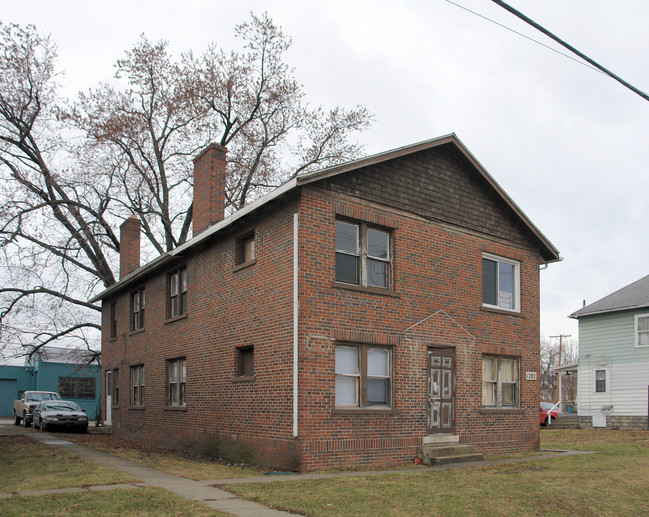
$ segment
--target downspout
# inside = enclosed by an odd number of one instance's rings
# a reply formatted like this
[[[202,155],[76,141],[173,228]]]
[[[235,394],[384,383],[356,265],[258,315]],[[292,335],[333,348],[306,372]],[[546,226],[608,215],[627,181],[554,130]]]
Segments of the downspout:
[[[298,238],[298,232],[299,228],[298,219],[298,213],[294,213],[293,220],[293,436],[298,437],[298,328],[299,306],[298,277],[298,259],[299,255]]]

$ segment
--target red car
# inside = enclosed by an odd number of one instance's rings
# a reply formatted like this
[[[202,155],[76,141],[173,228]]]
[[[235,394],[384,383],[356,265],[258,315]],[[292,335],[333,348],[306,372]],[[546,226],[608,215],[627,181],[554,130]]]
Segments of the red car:
[[[548,413],[550,414],[551,420],[550,424],[557,418],[559,411],[555,408],[555,404],[548,402],[540,402],[540,408],[539,419],[540,425],[547,426],[548,424]]]

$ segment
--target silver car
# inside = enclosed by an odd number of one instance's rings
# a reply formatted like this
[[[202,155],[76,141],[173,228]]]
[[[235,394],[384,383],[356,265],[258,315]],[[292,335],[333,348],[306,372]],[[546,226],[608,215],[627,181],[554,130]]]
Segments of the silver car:
[[[75,402],[59,400],[40,402],[33,411],[32,425],[34,429],[39,429],[43,432],[57,428],[58,429],[76,431],[84,433],[87,432],[88,424],[88,418],[84,411]]]

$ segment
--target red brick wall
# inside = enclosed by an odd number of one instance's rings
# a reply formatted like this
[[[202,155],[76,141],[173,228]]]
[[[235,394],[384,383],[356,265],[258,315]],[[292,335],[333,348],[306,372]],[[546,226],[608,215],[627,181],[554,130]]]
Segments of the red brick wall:
[[[539,301],[538,255],[533,251],[494,242],[471,232],[449,228],[398,212],[375,207],[351,197],[331,201],[326,192],[314,188],[304,193],[301,216],[300,312],[301,358],[300,423],[304,454],[304,467],[310,469],[325,468],[333,463],[339,466],[373,465],[411,462],[426,431],[427,347],[431,345],[456,347],[456,431],[462,443],[469,443],[485,454],[521,452],[538,449],[538,383],[524,380],[526,371],[538,371]],[[394,292],[389,296],[332,287],[334,276],[335,215],[339,213],[394,227]],[[351,341],[394,345],[394,411],[335,411],[334,343]],[[482,251],[521,260],[521,313],[516,315],[482,309]],[[520,357],[520,410],[482,410],[481,362],[483,353]]]
[[[203,442],[218,439],[248,444],[255,449],[261,462],[286,468],[310,470],[363,465],[390,465],[410,463],[426,431],[427,347],[431,345],[456,347],[456,431],[462,441],[489,455],[538,449],[538,382],[525,381],[525,371],[539,371],[539,251],[492,240],[477,232],[436,223],[411,214],[314,187],[304,188],[299,200],[265,207],[258,219],[248,218],[229,232],[217,235],[174,265],[187,264],[189,286],[187,316],[166,320],[166,271],[144,280],[147,296],[145,331],[128,333],[128,292],[118,298],[118,338],[108,339],[109,299],[104,302],[103,369],[120,368],[121,403],[111,409],[115,434],[178,447],[197,447]],[[394,291],[381,295],[334,286],[336,213],[393,228]],[[334,345],[343,341],[393,346],[394,376],[394,408],[389,411],[341,411],[335,409]],[[482,309],[482,251],[520,260],[521,312],[516,315]],[[482,410],[481,360],[483,353],[520,356],[520,410]],[[300,232],[299,309],[299,438],[292,437],[292,214],[299,208]],[[165,359],[187,357],[187,408],[175,409],[165,407]],[[129,405],[129,367],[140,363],[146,366],[146,403],[143,409]],[[235,347],[251,345],[255,348],[255,380],[235,379]],[[246,267],[236,267],[236,237],[255,229],[256,262]]]

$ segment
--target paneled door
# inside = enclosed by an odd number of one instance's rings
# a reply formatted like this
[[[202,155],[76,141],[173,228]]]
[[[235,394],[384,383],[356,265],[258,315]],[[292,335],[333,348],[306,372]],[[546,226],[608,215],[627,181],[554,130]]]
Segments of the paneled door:
[[[429,347],[428,352],[428,434],[454,434],[454,404],[455,352],[454,348],[441,348]]]

